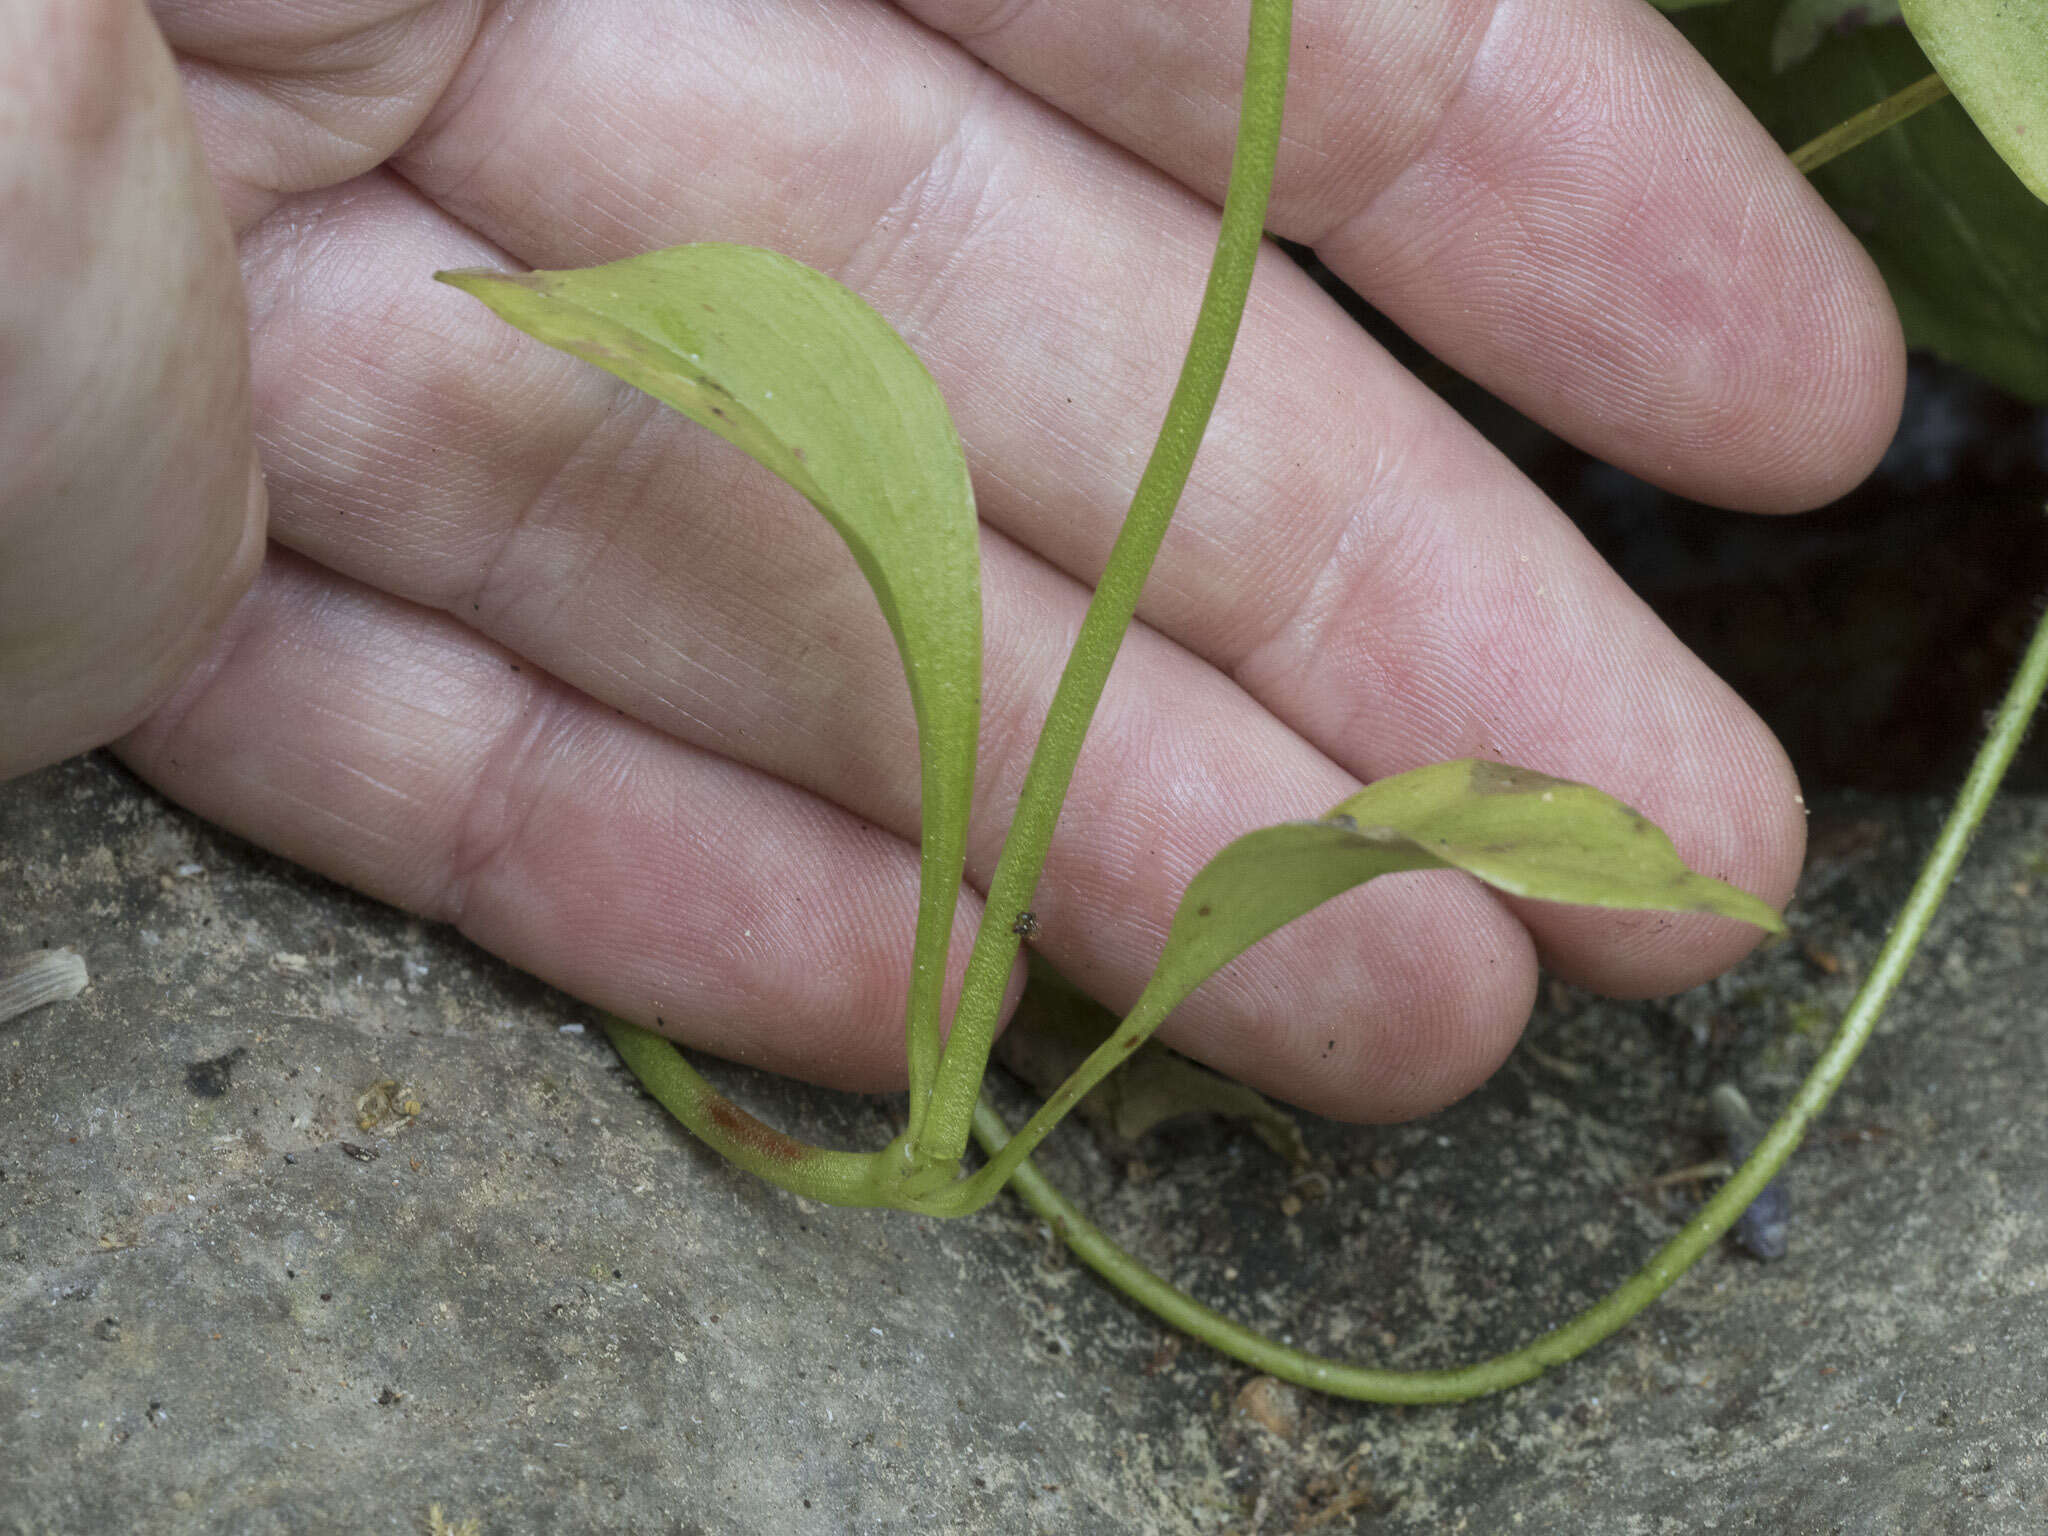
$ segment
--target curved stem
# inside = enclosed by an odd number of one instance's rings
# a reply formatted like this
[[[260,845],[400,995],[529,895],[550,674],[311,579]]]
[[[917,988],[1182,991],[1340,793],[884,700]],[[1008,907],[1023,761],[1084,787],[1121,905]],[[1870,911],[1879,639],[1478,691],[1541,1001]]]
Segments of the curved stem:
[[[1213,263],[1193,336],[1159,436],[1052,700],[996,867],[918,1149],[920,1158],[951,1162],[964,1152],[1002,1000],[1018,947],[1017,922],[1030,903],[1087,729],[1207,426],[1230,357],[1260,247],[1278,148],[1291,28],[1291,0],[1253,0],[1239,129]]]
[[[1276,1343],[1208,1308],[1152,1273],[1088,1222],[1027,1160],[1012,1175],[1012,1186],[1081,1258],[1113,1285],[1176,1326],[1268,1374],[1335,1395],[1380,1402],[1429,1403],[1456,1401],[1519,1384],[1603,1341],[1661,1295],[1736,1221],[1777,1173],[1844,1080],[1923,938],[2048,684],[2048,614],[2044,614],[1968,777],[1897,919],[1834,1036],[1787,1108],[1739,1170],[1641,1270],[1595,1306],[1522,1348],[1463,1368],[1437,1371],[1389,1371],[1342,1364]],[[1011,1138],[1000,1116],[984,1104],[976,1106],[974,1136],[993,1159]]]
[[[689,1065],[681,1050],[664,1036],[607,1015],[601,1023],[610,1042],[644,1088],[687,1129],[726,1159],[770,1182],[805,1197],[832,1204],[859,1206],[893,1205],[889,1175],[895,1160],[889,1152],[851,1153],[799,1142],[765,1124],[721,1095]]]

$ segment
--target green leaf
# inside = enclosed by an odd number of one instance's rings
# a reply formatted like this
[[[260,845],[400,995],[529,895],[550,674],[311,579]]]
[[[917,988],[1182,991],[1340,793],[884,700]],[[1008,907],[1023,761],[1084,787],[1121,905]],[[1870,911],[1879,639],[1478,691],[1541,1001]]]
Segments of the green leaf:
[[[1901,0],[1788,0],[1778,17],[1771,39],[1771,68],[1779,73],[1811,55],[1826,35],[1837,32],[1846,33],[1868,26],[1899,21]]]
[[[1921,47],[1987,139],[2036,197],[2048,202],[2048,5],[2041,0],[1903,0],[1903,14]]]
[[[1909,341],[1973,369],[2008,391],[2038,402],[2048,402],[2048,208],[2029,192],[1955,102],[1934,105],[1816,171],[1813,182],[1874,257],[1898,306]],[[1780,0],[1735,0],[1727,5],[1677,18],[1679,26],[1784,146],[1796,147],[1929,74],[1931,66],[1904,26],[1871,27],[1826,37],[1808,59],[1779,75],[1770,68],[1769,45]]]
[[[1319,822],[1281,824],[1248,834],[1226,847],[1191,881],[1173,923],[1152,985],[1171,992],[1175,1004],[1222,964],[1331,897],[1384,873],[1435,868],[1461,869],[1509,895],[1610,908],[1719,914],[1780,933],[1784,927],[1776,911],[1754,896],[1688,869],[1665,835],[1643,816],[1594,788],[1479,758],[1432,765],[1381,781],[1348,798]]]
[[[1724,4],[1728,0],[1651,0],[1655,7],[1667,13],[1674,13],[1709,5]]]
[[[963,451],[935,384],[918,358],[879,314],[841,284],[775,252],[737,245],[699,244],[675,247],[593,268],[509,274],[467,269],[436,276],[480,299],[511,324],[644,390],[739,447],[806,497],[845,539],[879,601],[901,654],[916,714],[923,797],[923,878],[909,1029],[912,1082],[928,1084],[937,1059],[940,994],[954,906],[963,871],[979,717],[981,651],[977,519]]]

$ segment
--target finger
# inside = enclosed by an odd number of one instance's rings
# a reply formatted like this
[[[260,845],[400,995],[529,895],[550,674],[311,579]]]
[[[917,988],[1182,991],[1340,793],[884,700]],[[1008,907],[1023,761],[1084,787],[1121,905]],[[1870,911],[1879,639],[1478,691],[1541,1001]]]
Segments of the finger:
[[[119,747],[137,771],[208,818],[329,876],[460,930],[520,967],[613,1013],[738,1061],[843,1087],[878,1091],[903,1085],[903,1013],[918,881],[915,851],[842,811],[772,778],[670,740],[579,693],[452,621],[279,553],[189,685]],[[976,910],[970,900],[957,925],[955,982]]]
[[[261,550],[264,501],[249,437],[244,322],[234,253],[192,139],[169,59],[141,7],[130,0],[16,0],[0,9],[0,343],[0,721],[0,779],[99,744],[130,726],[177,684],[249,579]]]
[[[1733,506],[1782,511],[1830,500],[1864,477],[1890,440],[1904,383],[1898,323],[1873,264],[1732,94],[1664,19],[1636,0],[1398,6],[1306,0],[1296,8],[1296,38],[1271,228],[1315,248],[1332,270],[1436,354],[1590,452],[1683,493]],[[906,7],[1042,98],[1217,200],[1226,177],[1242,72],[1243,0],[1098,5],[1086,0],[902,0]]]
[[[1122,153],[1092,140],[883,7],[851,11],[832,22],[790,16],[769,44],[707,4],[701,49],[666,51],[643,11],[620,3],[592,17],[532,9],[478,50],[398,165],[428,196],[525,262],[573,266],[679,240],[718,237],[774,244],[849,281],[895,320],[934,369],[968,443],[984,519],[1070,574],[1092,581],[1161,415],[1213,240],[1214,210]],[[1788,765],[1766,729],[1621,586],[1568,523],[1461,421],[1366,339],[1297,270],[1276,260],[1261,270],[1217,417],[1141,613],[1149,624],[1244,684],[1260,704],[1349,772],[1367,780],[1436,759],[1480,751],[1602,786],[1665,825],[1692,862],[1776,901],[1789,893],[1803,847],[1803,818]],[[1567,975],[1619,993],[1671,991],[1717,973],[1748,949],[1753,932],[1710,920],[1641,920],[1524,908],[1547,960]],[[631,105],[565,135],[576,102],[601,98]]]

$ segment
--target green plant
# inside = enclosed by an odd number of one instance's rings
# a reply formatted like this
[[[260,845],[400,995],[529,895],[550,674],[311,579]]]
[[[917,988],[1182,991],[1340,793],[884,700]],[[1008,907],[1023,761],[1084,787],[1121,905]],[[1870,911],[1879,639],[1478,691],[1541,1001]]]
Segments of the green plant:
[[[1017,1133],[979,1097],[1005,986],[1031,922],[1030,901],[1086,730],[1208,423],[1248,292],[1277,151],[1289,36],[1289,0],[1254,0],[1239,137],[1209,285],[1166,420],[1059,684],[1015,809],[948,1032],[940,994],[965,850],[979,714],[981,643],[975,511],[962,449],[930,376],[884,320],[836,282],[773,253],[748,247],[692,244],[581,271],[440,274],[534,336],[613,372],[740,447],[811,501],[845,539],[880,603],[901,654],[917,719],[923,807],[921,893],[905,1028],[910,1100],[905,1130],[883,1150],[858,1153],[799,1144],[720,1096],[668,1041],[616,1019],[606,1028],[645,1087],[694,1133],[730,1160],[791,1191],[828,1202],[964,1215],[1011,1185],[1111,1282],[1190,1332],[1274,1374],[1341,1395],[1391,1401],[1450,1400],[1509,1385],[1577,1353],[1640,1311],[1731,1225],[1768,1182],[1848,1069],[1961,854],[2048,674],[2048,629],[2043,630],[1953,819],[1877,968],[1811,1079],[1741,1170],[1642,1273],[1576,1320],[1515,1353],[1455,1372],[1388,1373],[1323,1362],[1249,1333],[1170,1288],[1088,1225],[1027,1161],[1036,1144],[1215,970],[1292,919],[1379,874],[1456,868],[1515,896],[1610,907],[1714,913],[1782,932],[1780,917],[1759,899],[1687,869],[1660,830],[1598,790],[1485,760],[1443,762],[1370,785],[1317,819],[1253,830],[1221,850],[1188,885],[1153,976],[1131,1013]],[[987,1156],[977,1171],[962,1170],[970,1134]]]

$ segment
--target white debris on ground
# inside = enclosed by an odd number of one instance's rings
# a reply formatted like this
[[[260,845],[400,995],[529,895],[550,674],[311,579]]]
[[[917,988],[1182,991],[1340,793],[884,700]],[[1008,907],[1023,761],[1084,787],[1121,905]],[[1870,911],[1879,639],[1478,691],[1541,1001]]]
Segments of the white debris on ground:
[[[0,1025],[45,1004],[78,996],[88,984],[88,971],[82,956],[68,947],[33,951],[0,959]]]

